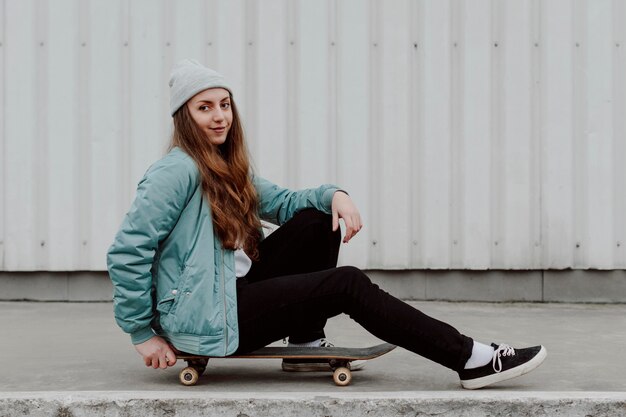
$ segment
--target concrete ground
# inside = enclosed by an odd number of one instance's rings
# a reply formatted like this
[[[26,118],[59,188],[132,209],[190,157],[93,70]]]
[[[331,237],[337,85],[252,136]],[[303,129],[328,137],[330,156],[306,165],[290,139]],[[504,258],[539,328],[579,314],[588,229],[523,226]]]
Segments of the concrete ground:
[[[386,415],[414,415],[416,410],[457,410],[450,415],[511,414],[510,406],[524,414],[537,412],[537,407],[551,415],[577,415],[570,407],[590,415],[626,415],[626,360],[622,357],[626,347],[626,304],[527,304],[411,302],[418,309],[453,325],[462,332],[482,342],[506,342],[515,347],[542,344],[548,349],[548,357],[542,366],[525,376],[481,391],[462,391],[455,373],[401,348],[367,363],[365,371],[355,372],[349,387],[335,387],[329,373],[282,373],[279,360],[212,360],[197,386],[185,387],[178,382],[178,373],[183,367],[182,361],[166,371],[146,368],[125,334],[114,323],[111,303],[68,303],[0,302],[0,357],[3,363],[0,369],[0,415],[20,415],[25,410],[34,416],[46,409],[42,403],[54,408],[56,415],[121,415],[105,411],[104,405],[120,407],[167,398],[174,414],[155,412],[141,415],[201,415],[188,408],[193,401],[216,401],[226,407],[223,415],[234,415],[235,408],[246,415],[289,415],[287,403],[299,408],[307,401],[313,401],[308,414],[298,408],[300,415],[331,415],[335,407],[344,406],[343,412],[367,412],[363,407],[381,410],[392,402],[395,408]],[[328,336],[337,346],[367,346],[380,342],[345,315],[329,320],[326,330]],[[282,404],[283,414],[262,407],[250,410],[251,404]],[[100,403],[102,408],[87,407],[89,412],[80,412],[82,405]],[[494,404],[508,404],[506,409],[484,409]],[[472,408],[463,400],[479,407],[474,414]],[[323,406],[318,413],[315,404]]]

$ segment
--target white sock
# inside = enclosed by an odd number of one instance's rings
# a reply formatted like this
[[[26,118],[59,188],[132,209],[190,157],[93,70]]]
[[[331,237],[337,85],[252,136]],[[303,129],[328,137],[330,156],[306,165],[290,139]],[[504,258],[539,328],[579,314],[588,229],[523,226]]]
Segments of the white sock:
[[[303,343],[295,343],[289,342],[289,347],[320,347],[322,339],[317,339],[317,340],[309,342]]]
[[[486,365],[492,361],[494,352],[495,351],[493,347],[474,341],[472,351],[472,355],[466,363],[464,369],[471,369],[480,367]]]

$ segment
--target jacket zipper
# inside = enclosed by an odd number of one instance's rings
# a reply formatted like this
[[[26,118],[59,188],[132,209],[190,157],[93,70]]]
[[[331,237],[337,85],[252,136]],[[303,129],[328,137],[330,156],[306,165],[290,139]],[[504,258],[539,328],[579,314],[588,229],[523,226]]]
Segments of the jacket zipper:
[[[224,316],[224,325],[225,339],[224,356],[226,356],[228,348],[228,331],[226,311],[225,285],[224,266],[224,251],[222,247],[221,252],[221,277],[222,297]]]

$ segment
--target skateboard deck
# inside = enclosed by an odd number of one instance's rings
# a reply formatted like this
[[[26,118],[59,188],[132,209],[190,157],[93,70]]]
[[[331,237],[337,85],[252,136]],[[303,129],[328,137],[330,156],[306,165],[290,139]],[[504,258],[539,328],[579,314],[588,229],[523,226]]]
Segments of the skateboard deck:
[[[188,366],[180,372],[179,377],[182,384],[189,386],[195,385],[207,366],[209,359],[321,359],[328,360],[330,366],[333,370],[333,381],[340,386],[348,385],[351,381],[352,377],[350,369],[350,362],[357,360],[368,360],[376,358],[393,350],[396,346],[388,343],[384,343],[375,346],[360,348],[334,347],[315,348],[307,347],[267,347],[245,354],[222,357],[193,355],[181,353],[176,358],[186,361]]]

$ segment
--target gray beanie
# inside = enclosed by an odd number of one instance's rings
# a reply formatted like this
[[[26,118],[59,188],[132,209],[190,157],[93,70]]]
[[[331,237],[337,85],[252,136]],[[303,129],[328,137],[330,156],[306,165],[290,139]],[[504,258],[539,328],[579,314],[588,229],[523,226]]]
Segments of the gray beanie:
[[[192,97],[200,92],[210,88],[223,88],[228,90],[232,96],[232,90],[222,75],[215,71],[204,66],[195,60],[185,59],[177,63],[172,70],[169,83],[170,89],[170,112],[172,116],[183,105]]]

